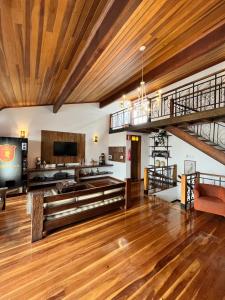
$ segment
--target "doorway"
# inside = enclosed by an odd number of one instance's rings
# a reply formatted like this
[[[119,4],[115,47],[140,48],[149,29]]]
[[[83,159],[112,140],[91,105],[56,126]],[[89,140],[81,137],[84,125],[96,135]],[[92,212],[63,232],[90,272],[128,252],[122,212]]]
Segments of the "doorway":
[[[141,178],[141,136],[132,136],[131,139],[131,179],[138,180],[142,179]]]

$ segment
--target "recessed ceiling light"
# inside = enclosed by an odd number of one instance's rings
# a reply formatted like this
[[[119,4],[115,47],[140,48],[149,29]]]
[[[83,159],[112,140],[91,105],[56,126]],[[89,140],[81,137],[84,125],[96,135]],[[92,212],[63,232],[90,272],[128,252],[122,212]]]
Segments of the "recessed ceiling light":
[[[145,47],[144,45],[140,47],[139,49],[142,53],[146,48],[146,45]]]

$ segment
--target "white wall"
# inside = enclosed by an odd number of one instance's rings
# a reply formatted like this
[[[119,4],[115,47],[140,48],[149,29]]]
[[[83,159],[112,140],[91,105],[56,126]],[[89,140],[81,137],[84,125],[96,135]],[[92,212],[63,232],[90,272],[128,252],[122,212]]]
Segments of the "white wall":
[[[52,106],[33,107],[25,108],[13,108],[0,111],[0,136],[5,136],[18,137],[21,130],[25,130],[29,139],[29,148],[28,159],[29,167],[33,167],[35,162],[35,158],[41,154],[41,130],[48,130],[69,132],[82,133],[86,133],[86,163],[89,163],[93,159],[98,160],[99,156],[102,152],[106,154],[107,157],[109,146],[124,146],[128,149],[126,140],[127,132],[123,132],[109,135],[109,109],[99,109],[98,104],[77,104],[75,105],[64,105],[57,114],[52,114]],[[126,156],[126,163],[112,162],[114,166],[112,169],[115,177],[123,180],[128,177],[130,177],[130,163],[127,159],[127,154]],[[141,150],[142,160],[141,164],[142,176],[145,165],[146,157],[148,154],[148,147],[146,146],[147,136],[149,135],[140,134],[142,137],[142,145]],[[94,135],[99,136],[99,143],[93,143],[92,139]]]
[[[28,161],[30,167],[34,165],[35,157],[40,156],[41,146],[41,130],[48,130],[81,133],[86,133],[86,163],[89,163],[92,158],[98,160],[99,156],[103,151],[107,157],[108,150],[109,136],[108,132],[109,116],[108,112],[99,108],[98,104],[76,104],[74,105],[64,105],[57,114],[52,114],[52,106],[33,107],[25,108],[13,108],[0,111],[0,136],[5,136],[18,137],[21,129],[25,129],[28,133],[29,143],[29,154]],[[99,143],[93,143],[92,139],[94,135],[99,135]]]
[[[186,78],[176,82],[162,89],[161,88],[162,93],[163,93],[176,88],[180,86],[184,85],[188,83],[199,79],[206,76],[210,75],[210,74],[224,70],[225,70],[225,61],[211,67],[204,70]],[[156,94],[154,93],[153,93],[148,96],[153,96]]]
[[[197,167],[197,171],[203,172],[210,173],[225,175],[225,166],[210,157],[202,152],[193,147],[187,143],[174,136],[172,136],[169,141],[169,144],[172,145],[171,152],[172,159],[169,160],[169,164],[177,164],[178,168],[178,175],[182,175],[184,172],[184,160],[192,160],[196,161]],[[220,71],[225,69],[225,62],[216,65],[212,67],[198,73],[192,76],[186,78],[180,81],[170,85],[162,89],[162,93],[178,87],[187,83],[208,75],[212,73]],[[178,185],[177,189],[170,189],[157,194],[160,198],[161,197],[166,200],[170,201],[180,197],[180,186]],[[154,93],[148,96],[152,97],[155,95]]]
[[[126,178],[130,178],[131,174],[131,163],[128,159],[128,151],[130,150],[131,146],[131,142],[127,140],[127,134],[134,134],[134,133],[131,132],[121,132],[119,133],[110,134],[109,137],[109,146],[117,146],[126,147],[126,161],[125,163],[121,162],[112,162],[114,166],[113,169],[115,177],[117,177],[122,180]],[[144,168],[147,166],[148,162],[148,154],[149,156],[148,147],[148,134],[135,133],[135,134],[141,136],[141,176],[143,179],[144,173]]]
[[[126,132],[121,132],[117,133],[109,134],[109,146],[112,147],[126,147]],[[113,167],[113,176],[121,180],[123,180],[128,177],[127,176],[126,163],[124,162],[118,162],[112,161]],[[126,156],[127,158],[127,155]]]

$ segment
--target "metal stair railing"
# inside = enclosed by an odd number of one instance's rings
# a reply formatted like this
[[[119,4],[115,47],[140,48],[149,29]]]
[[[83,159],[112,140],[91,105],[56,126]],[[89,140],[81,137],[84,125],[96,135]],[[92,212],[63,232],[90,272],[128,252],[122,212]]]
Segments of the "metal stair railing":
[[[225,150],[225,125],[222,124],[217,122],[213,122],[211,123],[197,124],[188,126],[187,129],[192,131],[194,133],[199,137],[203,137],[205,140],[210,142],[215,146],[219,146],[220,149],[218,150]]]

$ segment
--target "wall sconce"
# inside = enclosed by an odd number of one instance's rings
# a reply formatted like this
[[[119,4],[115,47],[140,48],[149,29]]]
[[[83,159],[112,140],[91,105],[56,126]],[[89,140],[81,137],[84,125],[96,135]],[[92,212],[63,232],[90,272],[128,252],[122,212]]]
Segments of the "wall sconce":
[[[20,133],[20,138],[25,138],[26,137],[26,133],[25,130],[21,130]]]
[[[99,139],[97,135],[95,135],[92,140],[94,143],[98,143]]]

